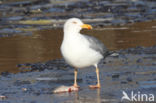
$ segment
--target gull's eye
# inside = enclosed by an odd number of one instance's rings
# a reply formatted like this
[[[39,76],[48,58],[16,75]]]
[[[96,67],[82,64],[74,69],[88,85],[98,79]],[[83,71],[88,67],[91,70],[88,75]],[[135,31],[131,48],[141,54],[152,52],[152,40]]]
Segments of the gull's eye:
[[[71,23],[76,24],[78,23],[74,21]]]

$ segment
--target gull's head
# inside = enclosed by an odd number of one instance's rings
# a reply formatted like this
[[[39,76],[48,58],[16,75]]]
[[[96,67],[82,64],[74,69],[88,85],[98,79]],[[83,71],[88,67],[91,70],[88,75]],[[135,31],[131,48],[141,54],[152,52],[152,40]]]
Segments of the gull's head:
[[[76,33],[80,32],[80,30],[84,28],[85,29],[92,29],[92,26],[88,24],[84,24],[80,19],[76,18],[71,18],[67,20],[64,25],[64,32],[73,32],[71,33],[76,32],[78,32]]]

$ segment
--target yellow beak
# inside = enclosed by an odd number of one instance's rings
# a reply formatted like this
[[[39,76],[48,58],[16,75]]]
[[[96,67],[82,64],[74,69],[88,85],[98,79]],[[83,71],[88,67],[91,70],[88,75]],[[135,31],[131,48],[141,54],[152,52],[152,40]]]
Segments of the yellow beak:
[[[88,24],[84,24],[80,26],[83,28],[88,29],[90,29],[88,30],[92,29],[92,26]]]

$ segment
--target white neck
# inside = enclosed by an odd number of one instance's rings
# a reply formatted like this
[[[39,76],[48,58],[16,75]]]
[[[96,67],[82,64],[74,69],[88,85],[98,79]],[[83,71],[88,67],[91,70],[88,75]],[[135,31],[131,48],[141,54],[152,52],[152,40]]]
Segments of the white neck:
[[[81,32],[74,29],[69,29],[71,30],[65,29],[64,30],[64,38],[68,37],[72,38],[70,37],[75,37],[79,35],[80,33]]]

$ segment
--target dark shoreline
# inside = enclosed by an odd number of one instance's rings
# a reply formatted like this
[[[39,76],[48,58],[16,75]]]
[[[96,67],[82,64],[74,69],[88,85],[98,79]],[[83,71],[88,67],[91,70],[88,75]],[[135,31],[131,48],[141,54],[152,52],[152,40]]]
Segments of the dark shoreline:
[[[2,1],[0,7],[1,16],[0,19],[2,26],[0,26],[1,28],[0,33],[0,37],[4,37],[8,36],[19,35],[22,33],[25,35],[29,35],[31,34],[30,29],[33,30],[39,30],[47,28],[51,29],[54,28],[60,28],[66,19],[68,19],[72,17],[76,17],[82,19],[91,24],[95,27],[114,26],[120,26],[128,24],[132,24],[137,22],[141,22],[152,21],[156,20],[156,13],[155,15],[156,7],[156,2],[153,0],[126,0],[128,1],[121,0],[117,0],[113,1],[105,0],[100,1],[94,0],[75,0],[77,1],[71,0],[62,1],[38,0],[26,1],[22,0],[24,1],[20,1],[12,2]]]

